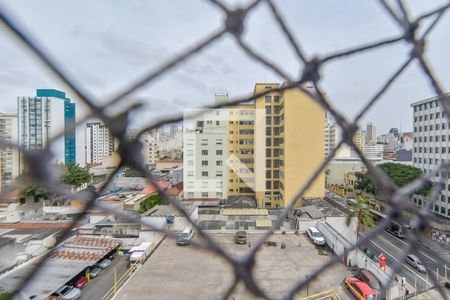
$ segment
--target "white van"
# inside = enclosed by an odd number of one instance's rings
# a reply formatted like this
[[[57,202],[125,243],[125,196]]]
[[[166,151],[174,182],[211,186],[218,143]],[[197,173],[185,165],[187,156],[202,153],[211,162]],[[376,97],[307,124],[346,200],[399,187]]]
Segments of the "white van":
[[[191,240],[193,237],[193,235],[194,231],[192,227],[188,226],[182,231],[179,238],[177,242],[177,245],[186,245],[190,244]]]

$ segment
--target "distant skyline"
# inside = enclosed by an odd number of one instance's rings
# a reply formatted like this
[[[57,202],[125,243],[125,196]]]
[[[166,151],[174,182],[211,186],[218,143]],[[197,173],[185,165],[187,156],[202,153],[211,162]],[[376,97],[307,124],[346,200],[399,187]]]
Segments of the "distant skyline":
[[[151,2],[141,1],[111,2],[107,0],[66,2],[53,0],[34,1],[28,0],[0,1],[0,5],[12,13],[23,27],[45,48],[84,89],[101,103],[132,82],[219,29],[223,22],[222,12],[206,1],[165,1]],[[231,98],[252,93],[255,82],[282,82],[275,74],[250,58],[236,46],[232,38],[227,35],[173,70],[132,95],[120,107],[110,107],[111,111],[118,111],[134,100],[144,101],[145,107],[132,116],[132,127],[143,126],[166,113],[180,112],[184,109],[213,103],[215,91],[227,90]],[[353,1],[338,2],[329,0],[304,2],[289,0],[275,3],[308,56],[321,55],[397,35],[401,32],[376,1]],[[386,80],[405,60],[410,49],[406,42],[374,50],[327,64],[322,70],[322,86],[332,104],[347,116],[354,116]],[[77,103],[78,119],[87,111],[82,103],[1,26],[0,29],[0,112],[17,112],[17,96],[32,96],[37,88],[52,88],[62,90]],[[377,134],[388,132],[393,127],[408,131],[412,129],[412,110],[409,103],[436,95],[416,64],[412,64],[360,123],[362,130],[368,121],[377,125]],[[267,57],[292,75],[298,74],[301,66],[273,20],[266,5],[262,3],[249,16],[244,37],[253,48]],[[427,58],[447,92],[450,85],[450,62],[448,58],[450,17],[446,14],[428,39]],[[412,16],[417,16],[446,2],[414,0],[406,3]],[[231,7],[249,1],[226,1]],[[84,126],[76,132],[83,132]]]

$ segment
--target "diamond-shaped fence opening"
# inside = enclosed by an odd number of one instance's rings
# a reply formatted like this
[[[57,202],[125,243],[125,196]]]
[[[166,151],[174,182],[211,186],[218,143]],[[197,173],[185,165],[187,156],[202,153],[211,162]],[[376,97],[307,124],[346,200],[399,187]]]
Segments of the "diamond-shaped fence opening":
[[[383,173],[369,162],[353,142],[353,136],[358,128],[357,124],[411,63],[417,62],[425,79],[431,84],[446,114],[450,116],[450,102],[425,58],[427,37],[449,8],[449,3],[434,9],[412,20],[402,1],[396,1],[397,6],[396,10],[384,0],[379,0],[380,4],[401,30],[402,34],[391,38],[376,41],[341,51],[322,57],[308,57],[305,53],[273,1],[269,0],[256,0],[246,7],[232,10],[217,0],[209,0],[208,2],[220,9],[225,17],[222,29],[209,35],[183,52],[149,73],[141,79],[131,83],[103,106],[98,106],[75,80],[65,72],[63,66],[55,62],[45,47],[39,46],[25,28],[20,27],[16,21],[4,8],[0,6],[0,18],[5,28],[15,35],[18,41],[30,49],[41,62],[61,80],[74,95],[90,108],[91,113],[79,123],[90,117],[96,117],[105,123],[120,142],[118,152],[121,158],[120,164],[96,192],[90,192],[82,196],[86,204],[81,212],[74,219],[70,227],[63,230],[62,237],[69,237],[71,230],[84,216],[87,211],[96,206],[101,209],[108,210],[126,220],[137,221],[136,216],[122,213],[100,205],[94,201],[111,181],[115,173],[122,167],[132,168],[143,173],[149,181],[158,187],[152,174],[144,168],[139,154],[141,145],[139,139],[146,131],[171,123],[182,121],[184,116],[178,115],[159,119],[143,130],[133,139],[126,139],[125,134],[127,111],[114,117],[105,113],[104,107],[121,101],[136,90],[153,81],[163,74],[170,74],[180,63],[190,59],[194,54],[227,35],[231,35],[235,42],[248,57],[268,68],[285,80],[285,84],[279,88],[268,90],[262,93],[206,107],[216,109],[250,101],[275,91],[298,89],[307,94],[335,119],[336,123],[342,128],[342,140],[324,161],[316,169],[305,184],[299,187],[294,199],[283,211],[262,238],[248,250],[248,254],[243,258],[237,259],[226,252],[188,216],[179,201],[167,196],[165,192],[157,188],[160,196],[181,212],[198,232],[205,244],[194,244],[223,258],[234,269],[234,281],[222,296],[228,298],[238,283],[243,282],[248,290],[258,297],[270,298],[255,279],[253,272],[255,256],[275,229],[282,227],[289,213],[308,188],[323,171],[341,146],[345,143],[354,149],[367,169],[387,206],[386,213],[389,219],[377,225],[358,240],[357,244],[349,245],[342,256],[335,257],[312,272],[305,278],[301,278],[283,297],[290,299],[311,280],[315,278],[338,262],[351,251],[366,244],[384,230],[390,219],[397,219],[407,209],[414,213],[418,221],[414,229],[416,234],[407,236],[405,240],[404,253],[392,267],[395,274],[400,269],[407,253],[415,252],[420,259],[423,255],[417,251],[418,235],[424,242],[429,240],[423,233],[432,218],[429,207],[438,196],[438,189],[434,188],[427,205],[419,210],[408,203],[409,195],[422,186],[433,176],[443,170],[448,170],[449,163],[445,162],[433,172],[426,173],[421,178],[406,186],[399,188]],[[367,102],[353,120],[349,120],[336,111],[320,87],[321,78],[327,75],[321,72],[323,66],[330,62],[388,45],[407,42],[412,50],[400,66]],[[257,6],[266,6],[303,66],[299,72],[299,77],[293,78],[280,67],[255,50],[241,38],[245,28],[245,21]],[[62,195],[68,195],[67,189],[57,182],[50,167],[49,150],[45,149],[38,152],[23,151],[29,167],[29,175],[36,183]],[[20,286],[23,290],[37,276],[39,270],[53,253],[49,252],[35,264],[33,269],[24,277]],[[155,230],[159,230],[170,238],[177,238],[174,233],[153,227],[143,221],[144,225]],[[442,297],[447,298],[436,278],[430,275],[430,279],[438,289]],[[210,224],[206,223],[202,226],[218,228],[225,225],[218,221]],[[450,265],[450,260],[436,252],[436,257]],[[311,84],[315,89],[314,93],[304,87],[305,82]],[[426,21],[427,27],[419,34],[417,28]],[[1,141],[1,147],[17,147],[5,141]]]

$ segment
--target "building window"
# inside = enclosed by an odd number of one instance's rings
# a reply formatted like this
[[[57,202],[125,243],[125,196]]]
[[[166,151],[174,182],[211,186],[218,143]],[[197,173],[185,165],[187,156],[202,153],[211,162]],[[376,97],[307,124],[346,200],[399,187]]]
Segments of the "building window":
[[[270,127],[266,127],[266,135],[269,136],[270,136],[272,132],[271,133],[271,128]]]
[[[207,171],[203,171],[202,174],[203,177],[207,177],[208,176],[208,172]]]
[[[221,161],[216,161],[216,166],[222,166],[223,162]]]
[[[271,138],[266,138],[266,146],[271,146]]]
[[[223,142],[222,139],[216,139],[216,145],[222,145]]]
[[[271,161],[272,160],[268,159],[266,161],[266,167],[269,168],[271,167]]]
[[[441,207],[441,214],[445,214],[445,207]]]
[[[223,153],[223,151],[221,150],[216,150],[216,155],[222,155]]]
[[[202,150],[202,155],[208,155],[208,150]]]
[[[202,121],[197,121],[197,127],[203,127],[204,126],[204,122]]]
[[[202,192],[202,198],[207,198],[208,196],[208,192]]]
[[[222,177],[223,174],[222,171],[216,171],[216,177]]]
[[[266,181],[266,189],[271,189],[271,181]]]
[[[270,103],[271,101],[271,96],[265,96],[265,103]]]
[[[274,96],[274,101],[275,103],[279,103],[280,99],[280,97],[278,96]]]
[[[267,106],[265,107],[266,113],[267,114],[271,114],[272,113],[271,106]]]
[[[270,149],[266,149],[266,157],[270,157],[271,155],[271,149],[269,148]]]
[[[208,161],[202,161],[202,166],[208,166]]]

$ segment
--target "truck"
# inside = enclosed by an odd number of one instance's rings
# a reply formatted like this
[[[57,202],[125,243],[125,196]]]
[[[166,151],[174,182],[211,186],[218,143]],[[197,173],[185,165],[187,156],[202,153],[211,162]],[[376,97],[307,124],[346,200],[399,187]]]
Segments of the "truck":
[[[132,264],[138,262],[136,261],[144,260],[150,254],[152,249],[151,247],[152,243],[150,242],[143,242],[138,246],[132,247],[129,251],[131,254],[129,258],[129,263]]]

